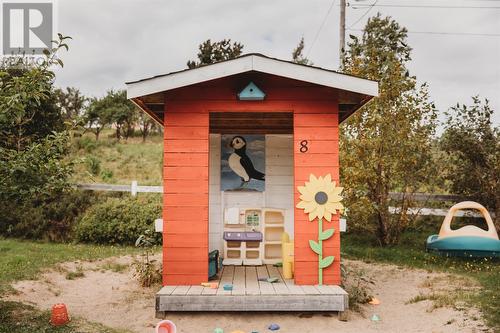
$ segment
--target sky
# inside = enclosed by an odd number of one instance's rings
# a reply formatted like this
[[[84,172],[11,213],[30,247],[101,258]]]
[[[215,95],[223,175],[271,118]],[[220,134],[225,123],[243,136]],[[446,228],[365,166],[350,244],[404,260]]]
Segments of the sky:
[[[125,82],[186,68],[187,60],[196,58],[199,43],[207,39],[218,40],[229,38],[244,44],[244,53],[258,52],[273,57],[290,60],[291,54],[302,36],[306,40],[305,54],[317,66],[338,70],[339,62],[339,32],[340,0],[266,0],[217,0],[203,1],[185,0],[181,1],[157,0],[58,0],[57,26],[60,32],[71,37],[69,52],[61,54],[65,67],[57,71],[57,85],[78,87],[87,96],[103,96],[108,89],[125,89]],[[413,49],[410,73],[417,76],[418,82],[428,82],[432,98],[441,114],[456,102],[470,104],[473,94],[490,99],[490,104],[495,111],[494,122],[500,126],[500,0],[350,0],[346,12],[347,40],[350,34],[359,36],[368,18],[379,12],[384,16],[390,16],[409,31],[408,42]],[[453,6],[463,8],[437,8]]]

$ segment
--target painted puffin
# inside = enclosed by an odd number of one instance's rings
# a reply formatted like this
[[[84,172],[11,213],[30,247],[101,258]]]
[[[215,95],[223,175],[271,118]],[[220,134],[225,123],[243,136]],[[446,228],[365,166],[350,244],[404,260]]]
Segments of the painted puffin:
[[[228,160],[229,166],[242,180],[244,184],[250,181],[251,178],[258,180],[265,181],[265,174],[256,170],[254,167],[252,162],[246,153],[246,140],[240,136],[236,136],[231,139],[230,145],[235,151],[230,155]]]

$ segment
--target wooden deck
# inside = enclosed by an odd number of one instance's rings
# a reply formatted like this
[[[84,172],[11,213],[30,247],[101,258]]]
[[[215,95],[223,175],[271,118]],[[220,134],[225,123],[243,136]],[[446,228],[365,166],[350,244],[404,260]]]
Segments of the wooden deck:
[[[219,289],[213,289],[199,285],[185,286],[164,286],[156,295],[156,311],[158,317],[162,317],[166,312],[177,311],[335,311],[342,312],[348,309],[348,295],[340,286],[303,286],[295,285],[293,280],[283,278],[281,269],[270,265],[263,266],[225,266],[219,276]],[[280,280],[274,284],[266,281],[259,281],[259,278],[267,278],[276,276]],[[226,284],[233,284],[233,291],[227,291],[222,288]]]

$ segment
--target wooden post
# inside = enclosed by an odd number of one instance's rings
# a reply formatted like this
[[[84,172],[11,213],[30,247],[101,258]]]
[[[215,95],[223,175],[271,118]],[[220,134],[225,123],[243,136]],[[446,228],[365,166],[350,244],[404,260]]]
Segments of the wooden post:
[[[340,0],[340,24],[339,49],[339,62],[340,60],[339,68],[340,66],[341,68],[344,57],[345,41],[345,29],[346,1],[344,0]]]
[[[131,187],[131,194],[134,198],[137,194],[138,190],[138,182],[134,180],[133,182],[132,180]]]

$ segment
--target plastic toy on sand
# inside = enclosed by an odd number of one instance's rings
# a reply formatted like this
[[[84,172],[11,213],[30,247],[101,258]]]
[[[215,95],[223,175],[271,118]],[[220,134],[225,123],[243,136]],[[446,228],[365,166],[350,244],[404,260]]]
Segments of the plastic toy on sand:
[[[172,321],[166,320],[161,320],[156,326],[156,333],[176,333],[176,326]]]
[[[428,251],[451,257],[500,257],[500,241],[496,230],[490,215],[486,208],[478,203],[470,201],[466,201],[457,204],[450,208],[442,224],[439,234],[429,236],[426,243],[426,249]],[[455,230],[451,229],[451,222],[456,212],[465,209],[474,209],[479,211],[483,216],[488,226],[488,230],[484,230],[470,224]]]

